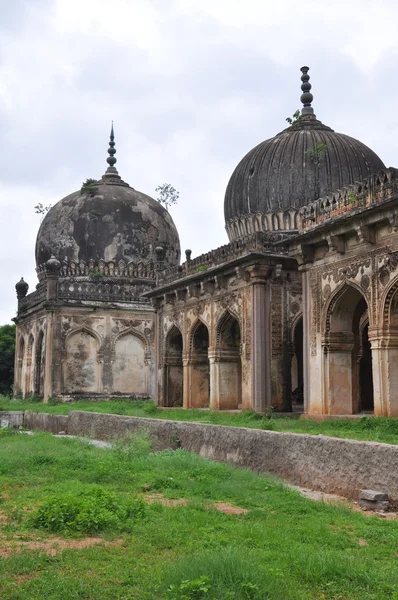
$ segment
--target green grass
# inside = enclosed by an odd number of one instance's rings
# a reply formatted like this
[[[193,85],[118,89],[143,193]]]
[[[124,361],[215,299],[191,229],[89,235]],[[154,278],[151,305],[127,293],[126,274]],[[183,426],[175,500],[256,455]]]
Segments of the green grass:
[[[105,542],[85,549],[66,549],[52,557],[37,549],[27,549],[0,559],[0,597],[4,600],[98,600],[124,599],[203,600],[370,600],[397,599],[398,564],[397,557],[398,523],[352,512],[347,508],[312,502],[271,478],[210,461],[182,450],[151,453],[149,440],[143,435],[121,441],[111,450],[95,448],[82,441],[53,437],[43,433],[30,436],[3,430],[0,435],[0,510],[9,520],[0,519],[0,556],[5,547],[35,538],[43,541],[51,537],[50,529],[65,538],[76,539],[85,534],[85,528],[65,528],[61,515],[69,515],[65,497],[84,499],[84,512],[90,515],[91,523],[98,513],[91,501],[93,495],[100,499],[98,512],[104,508],[118,514],[119,506],[141,502],[146,493],[160,493],[169,498],[186,498],[187,506],[170,507],[145,503],[143,509],[122,518],[123,523],[102,520],[95,531]],[[210,503],[222,501],[250,509],[246,515],[227,515],[210,508]],[[48,526],[54,514],[60,525]],[[44,512],[49,517],[42,522],[36,517]]]
[[[26,410],[59,414],[67,414],[72,410],[77,410],[133,416],[166,419],[180,421],[191,421],[221,425],[255,428],[283,432],[303,433],[316,435],[320,434],[344,438],[381,442],[392,444],[398,444],[398,418],[388,418],[365,416],[359,419],[339,419],[320,422],[284,417],[280,417],[275,413],[265,416],[260,415],[252,411],[244,411],[237,413],[191,409],[187,410],[180,409],[166,410],[157,408],[152,401],[128,400],[116,400],[93,402],[83,400],[71,403],[45,404],[28,400],[22,401],[0,396],[0,410]]]

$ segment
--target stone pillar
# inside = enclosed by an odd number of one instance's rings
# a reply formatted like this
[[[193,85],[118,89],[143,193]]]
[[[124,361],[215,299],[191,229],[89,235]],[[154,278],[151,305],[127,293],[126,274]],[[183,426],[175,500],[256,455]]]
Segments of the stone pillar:
[[[53,354],[54,350],[53,346],[54,330],[54,312],[48,312],[46,319],[46,329],[45,352],[45,368],[44,373],[43,396],[43,402],[48,404],[48,400],[53,394]]]
[[[191,361],[187,357],[183,357],[183,408],[191,408]]]
[[[302,270],[303,308],[303,382],[304,404],[304,413],[309,413],[311,405],[310,365],[311,358],[310,341],[311,317],[310,306],[310,295],[309,274],[307,270]]]
[[[241,402],[241,385],[240,358],[234,353],[226,351],[209,352],[210,370],[210,408],[216,410],[236,410]]]
[[[354,346],[354,334],[347,332],[330,332],[328,337],[325,369],[325,393],[326,395],[324,403],[327,413],[333,415],[342,415],[353,414],[354,410],[353,399],[353,376],[352,353]]]
[[[371,344],[372,354],[372,365],[374,400],[374,414],[377,416],[398,416],[398,328],[391,326],[381,331],[374,328],[369,328],[369,340]]]
[[[252,286],[252,345],[251,349],[252,369],[252,409],[258,412],[264,412],[271,407],[270,355],[270,335],[269,316],[270,312],[269,299],[269,291],[266,286],[266,277],[270,268],[265,265],[253,265],[247,269],[250,274]]]

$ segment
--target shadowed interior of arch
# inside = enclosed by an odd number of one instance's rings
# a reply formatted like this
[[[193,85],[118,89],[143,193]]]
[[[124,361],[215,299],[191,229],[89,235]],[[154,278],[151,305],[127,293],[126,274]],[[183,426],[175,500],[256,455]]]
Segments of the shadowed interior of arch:
[[[241,407],[242,399],[242,374],[240,350],[241,346],[241,335],[239,323],[234,316],[227,312],[221,319],[218,328],[216,355],[216,367],[218,370],[218,375],[217,379],[219,389],[212,396],[216,396],[213,408],[226,409],[237,409]]]
[[[203,322],[199,322],[195,328],[192,339],[190,360],[192,365],[190,387],[190,407],[204,408],[209,406],[210,396],[210,367],[208,354],[209,346],[209,333],[207,327]]]
[[[291,373],[292,409],[293,412],[302,412],[303,410],[304,389],[303,382],[303,317],[300,317],[296,323],[293,333],[292,346]]]
[[[326,372],[329,382],[329,414],[351,414],[373,411],[373,387],[371,346],[369,342],[368,333],[369,322],[368,317],[368,304],[360,291],[352,286],[346,285],[341,291],[330,308],[330,330],[328,335]]]
[[[183,347],[183,339],[180,330],[174,325],[169,332],[166,339],[165,375],[164,379],[165,395],[165,406],[171,407],[179,406],[183,406],[183,361],[182,357]]]

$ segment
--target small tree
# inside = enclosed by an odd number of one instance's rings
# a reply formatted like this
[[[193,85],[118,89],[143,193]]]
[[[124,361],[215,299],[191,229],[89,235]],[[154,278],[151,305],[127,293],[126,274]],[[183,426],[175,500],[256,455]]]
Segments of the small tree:
[[[45,206],[41,203],[39,203],[33,208],[35,209],[35,213],[38,214],[44,215],[49,211],[52,206],[52,205]]]
[[[161,204],[168,210],[170,206],[178,203],[179,193],[171,184],[165,183],[162,185],[157,187],[155,190],[158,194],[157,201]]]
[[[14,379],[14,368],[15,346],[15,325],[7,325],[0,326],[0,395],[8,395],[12,393],[12,387]]]

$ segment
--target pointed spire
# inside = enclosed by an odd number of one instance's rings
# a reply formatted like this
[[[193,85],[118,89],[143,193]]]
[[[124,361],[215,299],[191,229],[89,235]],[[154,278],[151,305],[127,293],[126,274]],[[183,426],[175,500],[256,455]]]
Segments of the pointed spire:
[[[117,160],[114,155],[116,154],[115,144],[114,140],[114,136],[113,119],[112,122],[110,135],[110,139],[108,151],[109,157],[106,159],[109,166],[107,170],[107,172],[112,172],[117,173],[117,169],[113,166],[116,164]]]
[[[105,183],[111,185],[119,185],[123,186],[130,187],[128,184],[121,179],[115,166],[117,160],[115,156],[116,152],[114,138],[115,138],[114,133],[113,121],[112,120],[110,136],[109,147],[107,151],[109,155],[106,160],[109,166],[108,167],[100,182]]]
[[[302,83],[301,88],[302,92],[303,92],[300,99],[303,104],[303,107],[301,111],[301,116],[308,115],[314,115],[314,111],[311,105],[313,100],[313,96],[310,91],[312,86],[309,82],[310,76],[308,75],[309,67],[304,66],[300,69],[302,73],[301,79]]]

